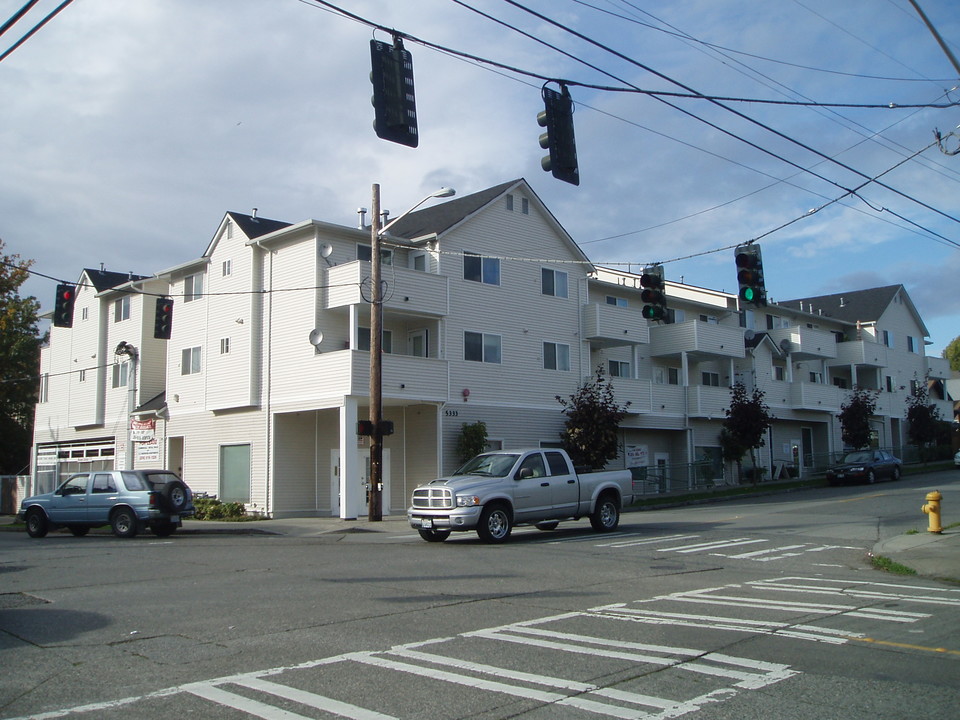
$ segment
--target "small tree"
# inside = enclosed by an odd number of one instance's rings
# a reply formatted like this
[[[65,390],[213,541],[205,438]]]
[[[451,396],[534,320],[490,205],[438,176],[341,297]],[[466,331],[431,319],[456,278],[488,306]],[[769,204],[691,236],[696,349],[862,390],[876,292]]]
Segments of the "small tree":
[[[859,449],[869,447],[871,440],[870,418],[875,414],[879,391],[857,387],[841,407],[841,411],[838,416],[841,424],[841,439],[845,445],[854,449]]]
[[[471,424],[463,423],[457,441],[457,445],[456,449],[459,461],[461,464],[466,462],[486,449],[488,435],[487,434],[487,427],[483,421],[478,421]]]
[[[951,371],[960,371],[960,336],[955,338],[946,346],[942,352],[942,357],[948,360]]]
[[[726,418],[722,426],[722,431],[727,431],[726,442],[732,451],[745,448],[749,453],[754,470],[752,479],[755,484],[758,478],[755,450],[764,445],[764,436],[775,418],[770,414],[769,407],[765,404],[763,391],[755,387],[749,395],[743,382],[736,382],[731,389],[731,406],[725,410]],[[741,474],[742,466],[738,460],[738,475]],[[741,451],[740,458],[745,454]]]
[[[907,433],[909,442],[918,448],[921,460],[926,460],[926,449],[939,438],[942,419],[938,410],[934,405],[930,404],[926,378],[921,382],[915,382],[913,390],[906,400],[907,407],[906,418],[908,425]]]
[[[575,464],[597,469],[603,468],[607,462],[617,457],[619,448],[618,435],[619,424],[626,416],[630,402],[620,405],[615,401],[613,385],[605,375],[603,367],[599,366],[593,379],[585,382],[568,400],[556,395],[557,401],[562,405],[567,418],[564,430],[560,433],[561,443]]]

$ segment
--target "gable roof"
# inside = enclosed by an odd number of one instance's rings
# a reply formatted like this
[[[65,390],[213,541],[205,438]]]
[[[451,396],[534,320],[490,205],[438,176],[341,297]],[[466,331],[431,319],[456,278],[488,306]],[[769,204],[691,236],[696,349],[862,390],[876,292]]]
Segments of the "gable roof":
[[[287,222],[258,217],[251,215],[230,211],[226,214],[231,217],[245,235],[252,240],[264,235],[280,230],[291,225],[291,223]]]
[[[134,281],[147,279],[149,276],[136,275],[130,272],[115,272],[98,269],[85,268],[82,273],[87,276],[97,292],[98,293]]]
[[[402,218],[390,228],[390,234],[408,239],[412,239],[435,233],[440,235],[485,206],[522,180],[513,180],[478,192],[413,212]]]
[[[897,296],[900,295],[926,337],[929,333],[903,285],[891,285],[880,287],[798,299],[778,303],[778,305],[828,317],[853,324],[859,322],[868,323],[877,322]]]

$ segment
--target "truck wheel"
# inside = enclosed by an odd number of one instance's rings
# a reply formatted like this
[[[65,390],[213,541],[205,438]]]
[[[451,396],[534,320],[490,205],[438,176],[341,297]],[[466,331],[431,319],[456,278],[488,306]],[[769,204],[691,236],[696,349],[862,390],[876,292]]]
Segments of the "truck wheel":
[[[508,508],[500,503],[483,508],[477,530],[479,536],[485,543],[503,543],[508,539],[512,529],[512,519]]]
[[[620,509],[617,499],[614,495],[608,493],[601,496],[598,500],[594,511],[590,517],[591,527],[598,532],[609,532],[614,530],[618,527],[620,519]]]
[[[29,536],[33,538],[41,538],[47,535],[49,529],[49,525],[45,514],[40,508],[34,507],[29,510],[26,514],[26,529]]]
[[[114,534],[119,538],[131,538],[136,536],[138,532],[138,525],[136,516],[133,511],[128,508],[119,508],[112,513],[111,520],[111,528]]]
[[[428,542],[442,542],[446,540],[452,532],[448,530],[417,529],[421,538]]]

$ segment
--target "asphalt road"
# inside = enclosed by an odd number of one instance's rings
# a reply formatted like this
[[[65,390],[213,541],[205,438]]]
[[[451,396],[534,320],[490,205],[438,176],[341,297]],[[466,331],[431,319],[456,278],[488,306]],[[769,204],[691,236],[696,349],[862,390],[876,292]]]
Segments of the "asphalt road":
[[[453,718],[555,720],[574,718],[816,719],[955,718],[960,698],[960,585],[886,574],[871,568],[867,551],[880,539],[927,525],[919,511],[930,477],[873,486],[805,491],[769,498],[625,515],[618,533],[595,535],[584,520],[552,532],[518,529],[506,546],[484,546],[472,534],[456,535],[444,543],[426,543],[401,523],[384,524],[384,531],[307,537],[184,534],[172,538],[52,535],[40,540],[4,531],[0,539],[0,717],[138,718]]]

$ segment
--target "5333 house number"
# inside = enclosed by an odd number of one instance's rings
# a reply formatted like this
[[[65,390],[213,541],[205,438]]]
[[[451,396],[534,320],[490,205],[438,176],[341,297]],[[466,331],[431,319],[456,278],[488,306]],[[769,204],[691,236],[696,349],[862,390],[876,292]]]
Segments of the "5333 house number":
[[[444,416],[447,417],[458,417],[459,415],[459,411],[455,410],[445,410],[444,412]]]

